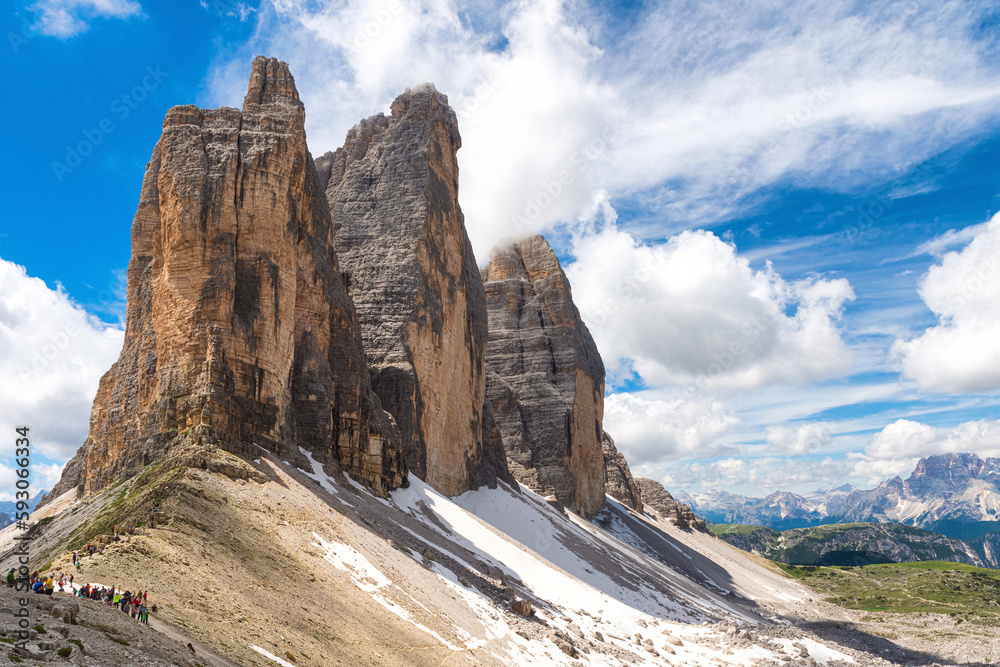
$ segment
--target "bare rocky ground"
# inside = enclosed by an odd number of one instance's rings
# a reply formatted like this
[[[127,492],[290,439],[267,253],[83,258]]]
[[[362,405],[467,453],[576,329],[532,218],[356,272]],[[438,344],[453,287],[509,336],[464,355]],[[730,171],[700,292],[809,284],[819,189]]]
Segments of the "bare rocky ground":
[[[35,609],[40,624],[54,629],[51,651],[74,646],[67,639],[80,640],[67,659],[80,665],[193,665],[184,644],[194,641],[201,666],[262,665],[674,665],[978,665],[995,664],[1000,651],[995,628],[950,624],[947,618],[893,618],[853,612],[818,601],[800,583],[784,578],[774,567],[709,536],[682,531],[653,517],[641,518],[620,508],[606,518],[608,530],[552,507],[531,493],[516,496],[503,488],[457,499],[475,518],[448,501],[431,498],[407,505],[397,499],[421,497],[413,489],[387,503],[336,473],[313,477],[266,456],[251,464],[219,451],[195,453],[205,468],[167,464],[80,502],[68,496],[44,508],[34,520],[46,518],[33,541],[34,563],[71,572],[71,548],[103,538],[111,524],[143,521],[143,526],[123,542],[106,544],[102,554],[86,558],[75,580],[143,590],[163,609],[146,628],[119,611],[82,600],[76,625],[52,618],[49,610]],[[11,528],[0,533],[0,565],[9,567]],[[511,502],[524,509],[525,521],[504,522]],[[512,610],[531,602],[533,613],[525,618]],[[540,583],[563,578],[567,583],[543,591]],[[154,508],[163,524],[149,528]],[[539,567],[546,568],[541,579],[530,576]],[[428,506],[447,502],[449,512]]]

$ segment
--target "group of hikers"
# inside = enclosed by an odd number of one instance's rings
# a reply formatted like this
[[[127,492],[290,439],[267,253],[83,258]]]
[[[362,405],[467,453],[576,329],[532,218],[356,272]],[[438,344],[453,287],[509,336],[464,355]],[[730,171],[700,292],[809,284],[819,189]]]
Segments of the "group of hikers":
[[[124,612],[130,614],[132,618],[148,625],[148,616],[150,612],[154,613],[158,610],[155,604],[150,607],[146,604],[148,591],[132,593],[128,590],[123,593],[114,586],[110,588],[88,584],[79,588],[76,593],[78,597],[95,600],[119,608]]]
[[[78,597],[97,601],[120,609],[142,623],[148,624],[148,614],[157,612],[157,605],[148,606],[148,591],[133,593],[129,591],[122,592],[115,586],[107,587],[88,584],[78,587],[73,584],[74,575],[54,572],[46,575],[36,571],[30,576],[30,588],[35,594],[52,595],[58,587],[59,592],[71,592]],[[16,570],[12,567],[7,574],[7,587],[14,587],[17,581]],[[74,563],[78,562],[76,553],[74,553]]]
[[[72,588],[73,575],[69,575],[68,580],[65,574],[61,573],[58,578],[58,584],[55,571],[46,576],[42,575],[37,570],[30,576],[30,587],[32,591],[37,594],[41,594],[52,595],[57,584],[61,593],[67,584]],[[7,575],[7,587],[15,587],[17,580],[15,568],[11,568]]]

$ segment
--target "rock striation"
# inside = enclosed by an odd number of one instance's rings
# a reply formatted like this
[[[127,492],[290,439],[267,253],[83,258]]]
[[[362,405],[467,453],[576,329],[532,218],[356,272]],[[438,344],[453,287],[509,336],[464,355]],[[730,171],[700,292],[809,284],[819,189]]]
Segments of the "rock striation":
[[[627,460],[616,448],[613,440],[609,434],[604,431],[602,441],[606,486],[606,493],[619,501],[636,512],[642,515],[643,509],[641,493],[632,476]]]
[[[484,484],[495,487],[497,477],[512,481],[490,407],[485,404],[487,317],[483,285],[459,204],[457,151],[462,146],[455,113],[433,85],[426,84],[399,95],[391,105],[391,116],[380,114],[362,121],[348,133],[344,146],[316,160],[335,228],[334,240],[342,274],[357,310],[374,389],[399,426],[408,468],[442,493],[453,496]]]
[[[659,482],[646,478],[637,478],[635,481],[647,510],[653,510],[665,518],[670,520],[678,527],[684,530],[693,530],[711,534],[705,521],[694,514],[689,506],[676,502],[673,497]]]
[[[77,486],[88,493],[129,475],[186,441],[214,444],[238,454],[256,456],[258,445],[288,460],[302,460],[300,446],[322,462],[333,462],[381,494],[405,484],[406,471],[397,429],[372,390],[355,311],[344,286],[333,246],[333,227],[320,181],[306,144],[304,108],[287,65],[275,59],[256,58],[242,110],[227,108],[204,110],[189,105],[170,108],[146,171],[132,230],[132,255],[128,270],[126,337],[120,358],[102,378],[91,415],[89,436],[50,497]]]
[[[487,350],[487,396],[497,418],[512,475],[524,485],[544,495],[554,495],[560,503],[590,518],[603,507],[605,490],[602,425],[605,370],[593,340],[572,299],[571,288],[554,252],[542,236],[535,235],[494,248],[487,266],[482,270],[489,320],[489,344]]]

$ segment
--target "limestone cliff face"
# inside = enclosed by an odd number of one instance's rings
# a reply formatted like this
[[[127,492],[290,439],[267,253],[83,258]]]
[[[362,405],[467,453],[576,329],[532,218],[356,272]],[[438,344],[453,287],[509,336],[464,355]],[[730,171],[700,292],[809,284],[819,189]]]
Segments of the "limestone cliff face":
[[[80,484],[89,493],[141,468],[187,437],[215,443],[237,453],[254,455],[256,444],[289,459],[300,459],[299,446],[313,452],[318,461],[334,462],[382,494],[406,482],[397,430],[372,391],[355,312],[343,284],[332,243],[332,223],[317,173],[306,145],[304,110],[286,63],[260,57],[255,60],[243,109],[180,106],[170,109],[146,172],[132,231],[132,257],[129,265],[126,336],[121,356],[101,381],[92,412],[89,438],[66,470],[59,492]]]
[[[510,480],[499,438],[485,402],[484,356],[488,337],[484,290],[458,201],[458,169],[456,154],[461,144],[454,111],[431,84],[401,94],[391,105],[391,117],[380,114],[361,122],[349,132],[344,146],[316,160],[335,228],[334,242],[344,280],[357,309],[374,388],[399,427],[409,469],[444,494],[455,495],[484,484],[495,486],[496,477]]]
[[[485,285],[490,335],[486,359],[489,367],[487,393],[503,438],[511,473],[524,485],[546,495],[554,495],[561,503],[590,517],[604,506],[605,472],[602,444],[602,425],[605,370],[598,351],[572,300],[571,289],[555,255],[543,237],[536,235],[494,249],[482,274]]]
[[[705,521],[694,514],[690,507],[677,502],[669,492],[659,483],[653,480],[645,478],[635,478],[635,483],[641,494],[646,509],[655,511],[665,518],[669,519],[680,528],[686,530],[695,530],[710,534]]]
[[[626,459],[617,449],[611,436],[604,431],[602,442],[606,484],[606,493],[638,513],[643,513],[641,493],[634,481]]]

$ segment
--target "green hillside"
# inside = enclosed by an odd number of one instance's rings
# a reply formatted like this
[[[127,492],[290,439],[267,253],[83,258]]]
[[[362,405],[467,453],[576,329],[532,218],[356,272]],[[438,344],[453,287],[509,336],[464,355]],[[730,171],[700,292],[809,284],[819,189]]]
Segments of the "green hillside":
[[[1000,618],[1000,571],[941,561],[853,567],[827,567],[779,565],[788,576],[798,579],[822,596],[829,602],[853,609],[902,613],[939,613],[965,617]],[[963,618],[956,618],[956,622],[962,622]]]
[[[986,564],[973,549],[962,541],[915,527],[892,523],[846,523],[794,529],[781,532],[766,527],[729,524],[715,524],[710,527],[715,535],[738,548],[755,553],[778,562],[793,565],[848,566],[927,561],[947,561],[978,566]]]

